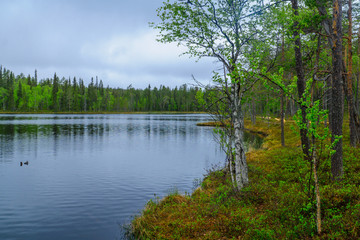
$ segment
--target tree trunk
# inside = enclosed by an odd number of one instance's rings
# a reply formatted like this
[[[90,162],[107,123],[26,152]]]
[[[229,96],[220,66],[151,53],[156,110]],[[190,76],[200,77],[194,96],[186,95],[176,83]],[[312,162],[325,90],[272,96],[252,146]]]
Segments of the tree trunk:
[[[333,0],[333,31],[332,38],[333,42],[332,49],[332,62],[333,66],[332,77],[332,107],[331,112],[332,141],[335,145],[334,149],[336,152],[332,155],[331,160],[331,169],[334,180],[340,180],[343,175],[343,159],[342,138],[338,139],[336,138],[342,136],[343,114],[343,96],[342,89],[343,91],[342,75],[343,71],[342,64],[342,29],[341,20],[342,8],[342,4],[341,0]]]
[[[330,50],[333,46],[333,40],[331,36],[332,36],[333,30],[331,26],[331,20],[326,16],[328,16],[327,9],[325,5],[325,2],[320,0],[316,0],[317,6],[320,16],[324,17],[323,21],[322,22],[323,29],[325,30],[326,35],[331,37],[327,37],[328,43]],[[331,80],[327,79],[326,83],[327,83],[326,95],[323,97],[326,97],[326,104],[328,109],[329,127],[330,131],[332,128],[332,109],[331,111],[332,105],[332,97],[331,84]]]
[[[298,20],[294,20],[294,30],[293,35],[295,42],[295,58],[296,66],[295,66],[297,77],[297,81],[298,95],[300,100],[304,100],[305,86],[306,86],[305,82],[303,65],[302,61],[301,46],[301,40],[300,35],[298,29],[298,24],[299,24]],[[309,151],[310,145],[308,137],[307,136],[307,132],[308,134],[307,128],[301,128],[300,131],[302,149],[306,159],[310,161],[310,156]],[[301,104],[300,108],[301,110],[302,122],[303,124],[307,124],[306,115],[306,107]],[[294,11],[294,15],[297,17],[299,16],[298,9],[298,1],[296,0],[292,0],[292,7]]]
[[[248,185],[248,169],[246,159],[245,150],[243,142],[243,133],[244,123],[243,114],[241,111],[241,106],[238,110],[234,112],[235,117],[237,115],[234,122],[235,136],[235,169],[237,186],[238,190],[240,190],[244,187]]]
[[[341,24],[342,4],[342,0],[333,0],[333,17],[332,22],[326,17],[322,22],[323,28],[328,36],[328,43],[332,51],[332,57],[333,67],[331,89],[329,119],[330,128],[332,132],[332,142],[334,142],[337,136],[342,136],[343,112],[343,103],[342,88],[343,84],[342,79],[343,66],[342,59],[342,28]],[[335,146],[336,153],[332,157],[331,169],[334,179],[340,179],[343,175],[342,143],[342,139],[340,139]],[[318,10],[321,16],[327,16],[327,10],[325,4],[317,0]]]
[[[230,112],[230,121],[229,132],[230,130],[229,136],[228,153],[230,172],[231,180],[234,188],[237,188],[236,179],[236,174],[235,170],[236,168],[234,152],[234,129],[231,125],[231,123],[235,122],[233,120],[233,114],[234,113]],[[233,93],[230,93],[230,99],[229,104],[230,110],[231,112],[234,108],[234,103],[232,97],[233,99]],[[225,65],[224,67],[224,72],[225,86],[227,90],[228,88],[228,84],[226,76]]]
[[[231,180],[234,187],[236,188],[235,170],[235,164],[233,150],[233,144],[232,139],[233,135],[231,132],[229,136],[229,141],[227,149],[227,154],[229,169]],[[232,131],[231,129],[230,131]]]
[[[356,89],[355,98],[356,110],[359,111],[359,107],[358,94],[359,88],[360,72],[360,61],[358,61],[357,74],[357,78]],[[357,55],[359,59],[360,57],[360,28],[359,26],[358,33],[358,46]]]
[[[324,92],[325,92],[323,96],[323,109],[326,110],[327,108],[327,104],[326,91],[327,91],[325,88]],[[326,129],[327,125],[327,119],[325,116],[324,121],[324,126]]]
[[[360,124],[356,112],[356,105],[354,99],[353,91],[352,86],[353,81],[352,80],[352,67],[353,63],[352,58],[352,2],[353,1],[349,0],[348,5],[349,5],[348,14],[348,19],[349,23],[347,40],[348,42],[347,47],[347,51],[345,51],[347,63],[346,65],[347,67],[346,80],[347,84],[344,86],[348,104],[349,118],[350,138],[350,142],[351,146],[356,147],[360,140]]]
[[[248,169],[245,152],[243,135],[244,125],[244,115],[242,111],[241,105],[240,86],[239,81],[234,81],[232,89],[233,105],[233,110],[234,132],[235,158],[235,176],[237,188],[239,190],[248,185],[249,180],[248,177]]]
[[[320,236],[322,230],[321,227],[321,202],[320,189],[318,180],[317,169],[317,164],[316,153],[315,144],[313,141],[313,148],[314,146],[313,153],[313,168],[314,180],[316,195],[316,206],[317,212],[316,210],[316,215],[317,231]]]
[[[331,78],[328,78],[326,81],[326,95],[325,93],[326,100],[326,104],[328,112],[328,119],[329,129],[332,130],[332,105],[331,107],[332,99],[332,93],[331,88],[332,82]]]

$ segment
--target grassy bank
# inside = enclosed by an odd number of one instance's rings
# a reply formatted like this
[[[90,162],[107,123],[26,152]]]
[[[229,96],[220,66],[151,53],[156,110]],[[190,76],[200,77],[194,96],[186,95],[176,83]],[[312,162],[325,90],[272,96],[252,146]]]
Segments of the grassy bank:
[[[139,239],[360,239],[360,149],[351,148],[347,145],[348,139],[345,138],[344,155],[344,161],[345,179],[340,183],[331,182],[330,165],[330,160],[324,158],[319,169],[320,176],[323,232],[319,237],[316,233],[314,190],[312,186],[310,164],[301,159],[300,139],[290,128],[292,123],[286,122],[286,147],[281,147],[280,140],[280,127],[278,121],[260,121],[254,126],[246,121],[246,127],[254,131],[267,132],[263,149],[253,151],[247,154],[249,169],[250,185],[240,192],[234,191],[229,180],[229,174],[221,169],[209,171],[198,189],[190,195],[181,195],[175,192],[160,200],[150,200],[140,215],[134,218],[130,229],[134,238]]]

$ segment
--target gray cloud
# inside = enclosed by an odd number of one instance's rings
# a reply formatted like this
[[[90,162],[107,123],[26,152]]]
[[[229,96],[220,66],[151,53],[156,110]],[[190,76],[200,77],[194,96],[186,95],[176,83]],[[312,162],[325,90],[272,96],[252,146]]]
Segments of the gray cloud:
[[[148,27],[148,22],[157,20],[156,9],[161,6],[163,0],[129,0],[125,1],[111,0],[100,1],[96,0],[1,0],[0,5],[1,12],[0,17],[0,27],[2,34],[0,34],[0,64],[18,73],[32,74],[36,68],[41,78],[53,77],[54,72],[61,76],[74,76],[83,78],[87,83],[92,76],[99,76],[105,83],[113,87],[125,87],[131,84],[136,87],[145,87],[149,84],[156,86],[160,84],[174,86],[192,82],[191,74],[195,75],[198,79],[206,83],[208,82],[212,71],[215,67],[209,59],[195,64],[195,59],[190,59],[185,56],[179,57],[179,55],[184,49],[178,48],[174,45],[162,44],[155,42],[156,32]]]

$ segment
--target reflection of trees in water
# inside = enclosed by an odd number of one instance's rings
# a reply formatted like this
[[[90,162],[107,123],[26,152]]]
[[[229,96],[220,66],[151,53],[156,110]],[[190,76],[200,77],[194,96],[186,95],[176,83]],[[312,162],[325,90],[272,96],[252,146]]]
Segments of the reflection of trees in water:
[[[183,142],[188,139],[196,140],[203,129],[196,126],[196,118],[192,118],[188,119],[181,116],[152,116],[144,118],[130,117],[134,119],[124,118],[97,118],[81,117],[82,121],[72,121],[77,117],[61,117],[61,120],[68,118],[64,121],[57,122],[59,117],[46,117],[42,118],[36,117],[16,117],[10,116],[5,118],[1,117],[4,121],[0,125],[0,161],[11,159],[15,152],[19,152],[23,151],[36,154],[36,152],[47,147],[41,146],[44,144],[50,145],[55,155],[64,145],[73,148],[79,149],[91,146],[95,149],[101,148],[104,142],[103,137],[108,137],[110,141],[119,139],[114,136],[126,136],[125,141],[131,142],[135,136],[143,136],[150,141],[156,139],[163,141],[170,141]],[[50,121],[56,119],[56,122]]]
[[[0,161],[3,162],[10,162],[13,155],[14,149],[14,126],[12,126],[0,125]],[[3,132],[7,134],[2,134]]]
[[[100,124],[91,124],[87,125],[81,124],[49,124],[45,125],[27,124],[16,125],[14,124],[6,124],[0,125],[0,161],[11,161],[14,151],[27,151],[37,154],[39,139],[46,139],[46,143],[53,145],[53,151],[55,156],[61,144],[60,138],[64,139],[68,142],[71,142],[72,140],[82,142],[84,141],[84,136],[91,136],[92,138],[103,137],[105,130],[110,129],[105,127],[102,123]],[[19,145],[18,149],[15,149],[15,145]]]
[[[11,125],[13,124],[5,125],[0,125],[0,136],[19,136],[23,137],[36,138],[40,135],[45,136],[65,136],[90,135],[95,135],[102,136],[105,132],[110,130],[109,126],[104,125],[106,124],[100,123],[102,124],[90,124],[86,125],[82,124],[60,124],[38,125],[32,125],[28,124],[22,125]]]
[[[1,138],[12,137],[17,137],[37,138],[39,135],[44,136],[52,136],[56,137],[63,136],[76,136],[80,135],[97,136],[102,136],[106,133],[116,130],[125,130],[129,136],[143,134],[146,136],[151,135],[151,136],[166,135],[177,135],[183,137],[189,135],[195,138],[199,133],[199,128],[191,125],[179,126],[180,125],[154,124],[147,124],[142,126],[131,123],[126,124],[124,128],[101,123],[102,124],[90,124],[86,125],[80,124],[60,124],[38,125],[0,125],[0,134]]]
[[[87,134],[90,135],[99,136],[103,136],[104,134],[105,128],[103,123],[99,124],[89,124],[86,126],[87,130]]]
[[[136,121],[132,122],[126,124],[125,130],[129,138],[138,135],[143,135],[149,138],[155,137],[155,138],[159,137],[164,139],[168,136],[175,136],[180,137],[184,140],[187,136],[197,138],[198,134],[199,134],[200,128],[195,125],[195,122],[190,124],[184,124],[184,122],[182,119],[180,125],[177,120],[171,122],[154,120],[156,121],[148,121],[140,123],[136,123]],[[113,126],[110,128],[120,129]],[[144,120],[150,120],[149,118]]]

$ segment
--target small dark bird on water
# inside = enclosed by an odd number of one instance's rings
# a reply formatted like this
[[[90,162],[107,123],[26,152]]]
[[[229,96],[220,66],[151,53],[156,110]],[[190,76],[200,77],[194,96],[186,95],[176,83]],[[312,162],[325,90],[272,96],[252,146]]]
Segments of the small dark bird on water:
[[[27,161],[23,162],[25,163],[21,162],[20,161],[20,166],[22,166],[24,165],[22,164],[27,165],[30,163]]]

